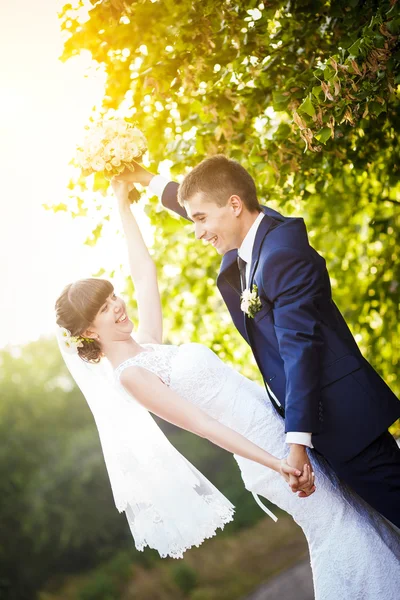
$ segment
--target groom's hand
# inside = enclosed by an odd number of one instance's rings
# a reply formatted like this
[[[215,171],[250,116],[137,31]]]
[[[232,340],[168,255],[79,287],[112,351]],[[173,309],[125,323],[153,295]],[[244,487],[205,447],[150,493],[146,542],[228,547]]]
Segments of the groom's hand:
[[[315,491],[314,479],[314,475],[310,461],[305,446],[298,444],[291,444],[289,454],[287,458],[287,463],[302,472],[302,474],[299,478],[292,475],[289,478],[289,485],[294,493],[299,492],[299,497],[304,497],[308,496]]]
[[[134,168],[134,172],[127,168],[123,169],[125,170],[114,178],[118,181],[123,181],[140,184],[143,186],[148,186],[151,180],[155,175],[149,171],[148,171],[138,163],[136,161],[132,161]]]

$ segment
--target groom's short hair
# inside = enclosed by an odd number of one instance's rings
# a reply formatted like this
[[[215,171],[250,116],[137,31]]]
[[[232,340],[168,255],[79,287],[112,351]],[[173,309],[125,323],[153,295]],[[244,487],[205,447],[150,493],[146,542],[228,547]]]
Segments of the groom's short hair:
[[[246,169],[237,162],[222,155],[215,155],[202,161],[187,174],[178,189],[178,202],[182,206],[185,201],[189,202],[192,197],[197,193],[202,193],[219,206],[224,206],[232,195],[238,195],[250,212],[259,211],[259,204],[255,184],[253,179]]]

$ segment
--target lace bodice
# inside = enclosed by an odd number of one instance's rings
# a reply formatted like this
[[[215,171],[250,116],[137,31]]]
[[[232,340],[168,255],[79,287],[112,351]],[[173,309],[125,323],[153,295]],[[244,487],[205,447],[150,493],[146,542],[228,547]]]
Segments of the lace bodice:
[[[194,343],[186,343],[179,346],[155,344],[143,344],[146,350],[125,361],[115,369],[115,374],[118,379],[122,372],[128,367],[133,365],[142,367],[154,373],[167,385],[187,400],[197,405],[213,417],[233,427],[231,416],[234,398],[238,397],[245,387],[252,395],[252,403],[259,403],[271,410],[266,394],[264,389],[244,377],[226,364],[210,349],[202,344]]]
[[[122,372],[127,368],[134,365],[143,367],[157,375],[166,385],[170,385],[171,366],[172,358],[179,352],[179,347],[172,345],[148,344],[142,344],[146,349],[135,356],[124,361],[114,371],[116,378],[119,379]]]

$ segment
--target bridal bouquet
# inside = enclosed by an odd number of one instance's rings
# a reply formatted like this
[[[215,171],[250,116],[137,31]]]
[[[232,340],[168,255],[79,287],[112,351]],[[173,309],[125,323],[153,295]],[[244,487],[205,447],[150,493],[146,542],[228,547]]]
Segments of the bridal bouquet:
[[[127,168],[134,172],[133,160],[140,160],[147,149],[147,142],[142,132],[136,127],[122,118],[110,118],[97,121],[91,127],[87,127],[88,131],[82,145],[77,148],[76,161],[84,176],[88,176],[94,173],[102,173],[108,180],[122,172]],[[132,201],[137,201],[139,196],[137,190],[133,189],[129,196]]]

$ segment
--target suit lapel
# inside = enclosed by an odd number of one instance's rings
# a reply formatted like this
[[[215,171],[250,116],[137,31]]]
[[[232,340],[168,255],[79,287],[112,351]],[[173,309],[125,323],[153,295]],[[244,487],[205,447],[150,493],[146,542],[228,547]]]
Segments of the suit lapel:
[[[248,289],[252,290],[254,275],[257,268],[259,262],[261,249],[263,241],[268,232],[275,226],[274,220],[268,216],[264,210],[263,211],[265,215],[261,221],[259,226],[257,230],[252,252],[252,257],[249,278],[248,285]],[[246,332],[246,337],[251,341],[251,337],[250,333],[248,329],[250,319],[244,312],[244,324]]]
[[[235,249],[226,253],[223,258],[221,264],[220,271],[217,278],[217,285],[220,292],[231,315],[233,321],[236,327],[243,337],[249,342],[247,335],[245,324],[245,315],[240,307],[240,297],[241,293],[240,282],[240,276],[237,261],[238,251]]]
[[[238,253],[237,249],[233,249],[225,254],[222,260],[219,273],[217,279],[217,285],[219,286],[222,280],[224,280],[235,290],[239,297],[241,292],[240,289],[240,279],[239,270],[237,264],[237,259]]]

